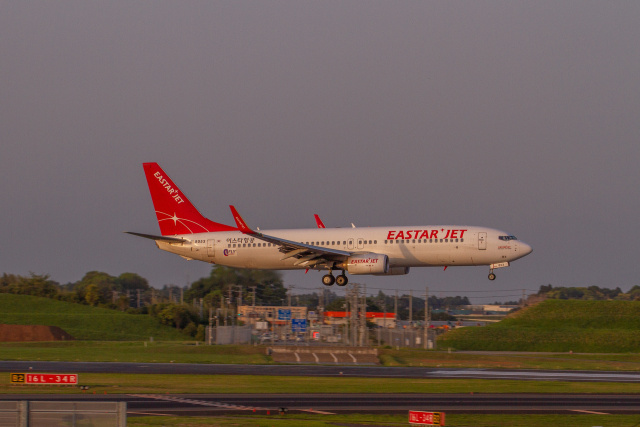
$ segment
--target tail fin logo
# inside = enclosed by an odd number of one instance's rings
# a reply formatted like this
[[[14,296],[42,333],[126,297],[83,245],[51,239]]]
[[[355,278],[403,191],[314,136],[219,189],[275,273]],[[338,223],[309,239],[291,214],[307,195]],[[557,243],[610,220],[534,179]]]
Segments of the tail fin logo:
[[[179,191],[176,189],[172,188],[171,184],[159,173],[161,172],[156,172],[155,171],[154,176],[159,182],[167,191],[172,198],[179,204],[184,203],[184,199],[179,195]]]
[[[200,233],[204,232],[235,231],[237,228],[212,221],[201,215],[187,197],[157,163],[144,163],[143,166],[147,182],[161,232],[163,236]]]

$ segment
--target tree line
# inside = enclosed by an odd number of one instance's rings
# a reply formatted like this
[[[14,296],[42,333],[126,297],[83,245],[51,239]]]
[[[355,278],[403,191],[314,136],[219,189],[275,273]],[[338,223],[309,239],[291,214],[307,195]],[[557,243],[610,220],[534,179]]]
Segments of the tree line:
[[[189,286],[181,287],[167,284],[161,289],[152,288],[146,279],[135,273],[123,273],[116,277],[104,272],[94,271],[87,272],[79,281],[61,284],[51,279],[49,275],[31,273],[27,276],[3,273],[0,279],[0,293],[9,293],[44,297],[69,302],[122,311],[132,314],[150,315],[162,324],[177,328],[187,335],[199,339],[204,339],[205,325],[209,324],[209,310],[219,307],[229,306],[244,297],[244,301],[255,301],[260,305],[280,305],[287,296],[280,273],[255,270],[243,270],[217,266],[212,269],[209,276],[198,279]]]
[[[550,284],[545,286],[541,286],[537,294],[539,296],[552,299],[565,299],[588,300],[613,300],[640,301],[640,286],[636,285],[632,287],[629,291],[625,293],[618,286],[615,289],[603,288],[597,286],[581,287],[554,287]]]

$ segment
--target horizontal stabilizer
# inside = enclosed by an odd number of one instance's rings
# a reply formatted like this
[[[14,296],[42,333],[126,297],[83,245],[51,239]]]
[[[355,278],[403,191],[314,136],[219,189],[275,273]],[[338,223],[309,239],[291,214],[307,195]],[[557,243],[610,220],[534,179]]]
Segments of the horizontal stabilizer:
[[[171,243],[183,243],[188,241],[186,239],[161,236],[145,234],[133,232],[125,232],[125,233],[157,241],[161,241]]]

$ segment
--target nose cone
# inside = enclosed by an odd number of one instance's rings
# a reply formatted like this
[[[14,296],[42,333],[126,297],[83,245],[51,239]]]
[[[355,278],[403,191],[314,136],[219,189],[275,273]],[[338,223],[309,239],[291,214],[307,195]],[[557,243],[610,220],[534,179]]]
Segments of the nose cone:
[[[531,246],[519,240],[518,244],[518,248],[519,256],[523,257],[531,253],[533,249],[532,248]]]

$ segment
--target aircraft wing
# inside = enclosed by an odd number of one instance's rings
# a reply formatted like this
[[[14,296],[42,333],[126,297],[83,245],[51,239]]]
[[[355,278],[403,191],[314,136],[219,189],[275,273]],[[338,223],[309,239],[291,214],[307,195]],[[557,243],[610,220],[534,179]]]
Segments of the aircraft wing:
[[[186,239],[169,237],[165,236],[159,236],[139,233],[133,232],[125,232],[125,233],[149,239],[156,241],[161,241],[171,243],[183,243],[188,241]]]
[[[329,264],[338,261],[344,261],[353,253],[334,249],[317,246],[266,235],[262,233],[251,230],[243,219],[233,205],[229,205],[239,230],[245,234],[250,235],[261,240],[274,244],[280,247],[280,251],[284,254],[282,260],[294,257],[298,259],[295,265],[312,267],[324,264]]]

